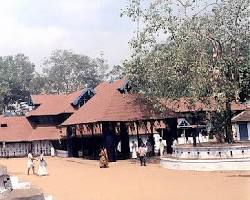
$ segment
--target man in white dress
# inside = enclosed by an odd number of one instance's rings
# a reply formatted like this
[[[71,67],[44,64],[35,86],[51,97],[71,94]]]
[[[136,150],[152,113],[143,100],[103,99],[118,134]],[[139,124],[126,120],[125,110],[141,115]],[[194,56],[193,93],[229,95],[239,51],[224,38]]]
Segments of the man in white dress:
[[[34,175],[35,174],[34,163],[33,161],[37,159],[33,158],[32,152],[30,150],[28,154],[27,169],[28,167],[27,171],[27,175],[29,175],[29,172],[32,167],[32,171]]]

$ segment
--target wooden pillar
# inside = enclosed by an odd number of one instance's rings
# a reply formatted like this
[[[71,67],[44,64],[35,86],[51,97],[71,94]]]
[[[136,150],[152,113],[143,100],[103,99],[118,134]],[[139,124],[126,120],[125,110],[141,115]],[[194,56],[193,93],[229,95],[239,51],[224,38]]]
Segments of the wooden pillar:
[[[152,156],[156,155],[155,154],[155,149],[154,149],[155,147],[155,143],[153,135],[154,133],[153,134],[153,129],[155,121],[150,121],[150,125],[151,133],[150,140],[152,147]]]
[[[136,123],[136,132],[137,136],[138,148],[140,146],[139,142],[140,144],[139,131],[139,122],[138,121],[134,122]]]
[[[93,124],[90,124],[91,128],[92,139],[91,137],[92,141],[91,139],[92,152],[92,156],[94,160],[95,158],[95,149],[94,136],[94,128]]]
[[[84,158],[84,140],[83,133],[81,127],[82,129],[82,125],[79,125],[79,131],[81,135],[81,146],[82,154],[82,158]]]
[[[129,136],[127,127],[125,123],[123,122],[121,122],[120,125],[120,130],[121,146],[121,151],[122,157],[123,159],[127,159],[130,158],[130,154],[129,141]]]
[[[154,121],[150,121],[150,130],[152,135],[153,135],[153,131]]]

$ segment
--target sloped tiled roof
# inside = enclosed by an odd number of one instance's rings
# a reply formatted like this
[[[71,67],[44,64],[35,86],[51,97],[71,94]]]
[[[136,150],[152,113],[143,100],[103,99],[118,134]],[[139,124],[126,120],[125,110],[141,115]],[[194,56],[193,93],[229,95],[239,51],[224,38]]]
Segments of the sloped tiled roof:
[[[168,108],[173,109],[175,112],[180,113],[190,112],[199,111],[215,111],[217,103],[214,98],[210,98],[204,99],[207,101],[205,102],[198,101],[191,104],[187,98],[181,98],[177,100],[172,100],[166,99],[162,100],[163,104]],[[246,109],[248,107],[244,104],[243,104],[236,102],[232,102],[231,106],[233,111],[241,111]]]
[[[55,140],[60,138],[60,131],[55,126],[43,127],[37,127],[33,128],[26,117],[0,117],[0,124],[5,124],[8,126],[6,127],[0,127],[0,141],[11,142],[31,141],[40,140]]]
[[[26,117],[2,117],[0,120],[0,124],[7,124],[7,127],[0,127],[0,141],[13,142],[28,141],[28,138],[32,131],[32,127]]]
[[[134,94],[121,94],[117,89],[124,84],[124,80],[118,80],[112,83],[108,83],[104,82],[97,86],[96,90],[96,94],[82,107],[63,123],[62,125],[80,124],[97,122],[106,121],[135,121],[140,120],[159,119],[175,117],[175,113],[170,110],[163,115],[154,108],[153,109],[153,105],[148,102],[141,96]]]
[[[60,131],[57,127],[53,126],[43,126],[39,127],[36,127],[36,128],[32,130],[31,134],[29,136],[28,140],[30,141],[47,140],[55,140],[60,139]]]
[[[32,101],[34,105],[40,105],[34,110],[30,111],[27,115],[27,117],[33,116],[52,115],[57,115],[63,113],[73,113],[76,111],[75,110],[71,104],[81,93],[83,91],[77,91],[67,95],[32,95]]]
[[[250,108],[248,108],[242,112],[234,117],[232,118],[232,122],[250,122]]]

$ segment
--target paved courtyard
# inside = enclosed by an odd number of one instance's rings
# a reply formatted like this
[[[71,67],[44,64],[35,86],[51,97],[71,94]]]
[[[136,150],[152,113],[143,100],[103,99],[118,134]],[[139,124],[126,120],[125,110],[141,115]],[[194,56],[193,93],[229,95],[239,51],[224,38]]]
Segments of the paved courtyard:
[[[93,161],[78,159],[66,159],[57,158],[46,158],[50,175],[46,177],[30,176],[25,175],[26,169],[26,158],[4,159],[0,159],[0,163],[7,166],[10,174],[18,176],[22,181],[30,181],[35,186],[42,189],[47,194],[52,194],[56,200],[134,200],[194,200],[198,199],[207,200],[250,200],[250,172],[205,172],[183,171],[178,171],[163,169],[157,164],[150,164],[146,167],[142,167],[130,161],[119,161],[115,163],[111,163],[110,168],[106,169],[99,169],[97,161]]]

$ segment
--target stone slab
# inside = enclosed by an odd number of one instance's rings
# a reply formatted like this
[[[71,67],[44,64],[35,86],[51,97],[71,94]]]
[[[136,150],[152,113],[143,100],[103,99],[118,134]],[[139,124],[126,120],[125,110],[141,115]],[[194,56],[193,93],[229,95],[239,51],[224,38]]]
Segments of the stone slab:
[[[23,189],[15,190],[11,191],[9,195],[3,199],[10,200],[45,200],[43,193],[40,190],[32,188],[30,189]]]
[[[7,173],[7,167],[6,166],[0,165],[0,177],[2,175],[6,175]]]

